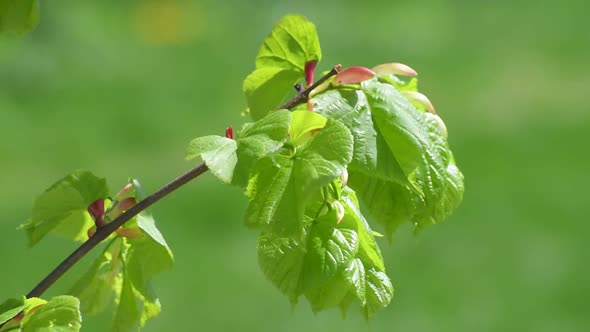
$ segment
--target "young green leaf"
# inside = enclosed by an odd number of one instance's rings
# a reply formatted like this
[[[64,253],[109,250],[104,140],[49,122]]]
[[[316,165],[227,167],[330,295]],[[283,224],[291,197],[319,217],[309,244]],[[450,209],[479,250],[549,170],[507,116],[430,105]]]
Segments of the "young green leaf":
[[[275,67],[288,69],[295,68],[299,69],[303,72],[306,62],[311,61],[321,61],[321,51],[316,29],[315,25],[300,15],[286,15],[275,26],[270,34],[265,40],[256,58],[256,67]]]
[[[356,224],[347,222],[338,223],[336,215],[337,211],[333,210],[325,215],[318,217],[311,228],[307,240],[306,260],[304,270],[305,273],[304,284],[305,289],[310,289],[325,287],[337,273],[344,270],[351,262],[357,253],[359,248],[359,241]]]
[[[13,318],[25,308],[25,299],[26,298],[22,297],[17,299],[15,298],[11,298],[6,300],[0,304],[0,324],[3,324]]]
[[[0,33],[6,33],[4,32],[20,34],[31,31],[39,24],[39,0],[0,0]]]
[[[243,88],[252,117],[256,120],[277,108],[296,82],[303,77],[306,63],[312,61],[319,61],[321,57],[321,52],[315,26],[301,15],[288,15],[281,19],[273,29],[271,33],[265,40],[256,58],[256,70],[248,76],[244,82]]]
[[[105,178],[100,178],[88,171],[78,170],[58,181],[49,188],[35,200],[32,211],[32,218],[20,227],[26,231],[29,241],[29,245],[33,246],[52,230],[75,241],[85,241],[87,237],[86,232],[94,223],[86,211],[87,207],[94,201],[108,196],[108,189]]]
[[[278,237],[271,233],[263,233],[258,237],[258,259],[261,270],[270,281],[283,293],[288,296],[292,304],[297,303],[297,299],[302,293],[302,286],[301,282],[302,274],[302,269],[304,265],[305,249],[303,245],[298,241],[292,238]]]
[[[292,111],[292,120],[290,126],[290,136],[292,144],[296,146],[302,145],[311,139],[315,133],[326,125],[327,118],[315,112],[311,112],[304,110],[306,111]]]
[[[254,120],[260,119],[270,112],[279,107],[281,103],[290,93],[290,89],[295,83],[301,79],[303,73],[296,69],[289,69],[274,67],[261,67],[252,72],[245,80],[243,84],[243,90],[246,96],[247,102],[251,115]]]
[[[279,150],[287,140],[291,113],[285,109],[279,111],[270,113],[263,118],[255,122],[245,124],[236,136],[237,148],[237,162],[233,174],[232,183],[242,187],[246,187],[250,173],[252,167],[256,161],[266,156]]]
[[[211,135],[211,136],[198,137],[192,140],[189,145],[186,152],[186,159],[189,160],[200,156],[215,176],[225,183],[231,183],[234,168],[237,162],[236,150],[237,146],[234,140],[224,137]]]
[[[160,311],[160,304],[151,284],[152,278],[158,273],[171,269],[173,265],[173,255],[160,231],[156,228],[154,220],[149,212],[144,211],[136,217],[136,227],[144,232],[146,236],[131,239],[119,237],[114,238],[107,246],[102,255],[95,261],[93,265],[76,283],[70,293],[79,297],[82,304],[82,310],[84,314],[94,315],[104,310],[109,303],[115,298],[116,312],[112,330],[121,331],[129,331],[143,326],[147,320],[156,316]]]
[[[338,119],[350,129],[354,137],[355,147],[352,161],[349,167],[351,172],[349,185],[357,191],[373,217],[384,226],[390,235],[400,223],[410,221],[419,228],[439,221],[447,217],[461,202],[463,190],[463,177],[455,165],[443,132],[436,120],[423,111],[417,109],[395,87],[414,89],[411,85],[395,81],[394,76],[370,80],[362,83],[360,88],[334,89],[314,97],[315,110],[329,118]]]
[[[119,296],[117,300],[117,305],[113,325],[111,329],[114,332],[122,332],[137,331],[140,329],[141,311],[140,304],[138,303],[134,294],[134,290],[133,286],[128,278],[123,278]]]
[[[382,257],[371,230],[360,213],[357,200],[352,189],[344,188],[340,202],[344,209],[344,215],[341,220],[335,208],[322,215],[322,207],[317,217],[305,216],[304,229],[300,238],[289,238],[275,232],[263,232],[259,238],[258,251],[260,265],[266,277],[295,303],[300,295],[304,295],[309,301],[314,312],[338,306],[346,310],[357,298],[367,318],[390,303],[393,293],[391,283],[386,275]],[[319,207],[313,201],[308,206]],[[313,198],[322,199],[321,195]]]
[[[401,183],[409,183],[408,178],[395,158],[391,150],[383,138],[380,129],[375,126],[372,117],[371,108],[364,93],[359,90],[341,89],[327,91],[312,100],[315,104],[314,110],[328,118],[338,120],[347,126],[353,135],[354,141],[353,158],[349,166],[349,170],[363,172],[379,178],[397,181]]]
[[[29,317],[24,317],[21,329],[24,332],[48,332],[52,331],[75,332],[79,331],[81,326],[81,316],[79,308],[80,304],[78,299],[71,296],[64,295],[55,297],[42,306]]]
[[[357,231],[359,239],[359,248],[357,258],[345,271],[345,276],[352,288],[357,298],[361,303],[361,308],[367,319],[371,318],[377,311],[386,307],[390,302],[393,296],[393,287],[388,277],[385,273],[385,268],[382,256],[371,229],[361,213],[356,196],[352,190],[345,188],[343,195],[343,202],[346,213],[345,218],[352,218],[358,225]],[[350,299],[345,299],[341,304],[341,307],[344,311],[350,304]]]
[[[352,136],[345,126],[336,121],[329,120],[326,125],[314,138],[291,155],[279,154],[263,158],[254,166],[248,188],[249,203],[246,213],[246,225],[260,227],[271,225],[274,231],[287,236],[301,236],[303,216],[307,199],[313,192],[341,175],[352,156]]]
[[[121,258],[121,252],[123,249],[123,238],[114,238],[107,246],[101,255],[95,261],[88,271],[77,281],[68,293],[79,298],[81,305],[81,312],[85,315],[94,315],[103,311],[112,301],[114,297],[120,290],[122,279],[122,272],[123,262]]]

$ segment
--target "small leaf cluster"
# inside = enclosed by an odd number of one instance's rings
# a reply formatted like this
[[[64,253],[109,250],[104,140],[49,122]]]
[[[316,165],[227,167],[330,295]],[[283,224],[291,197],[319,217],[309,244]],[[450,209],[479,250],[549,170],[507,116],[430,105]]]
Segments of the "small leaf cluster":
[[[255,122],[245,124],[234,137],[209,136],[193,139],[187,150],[187,159],[201,157],[215,176],[225,183],[236,185],[243,189],[249,201],[245,214],[245,225],[259,232],[258,247],[259,264],[266,277],[295,304],[302,295],[309,301],[314,312],[337,306],[345,313],[351,304],[358,300],[362,311],[367,318],[388,305],[393,295],[392,283],[385,272],[385,265],[373,230],[361,212],[360,202],[375,221],[383,227],[389,237],[402,222],[410,222],[420,229],[444,219],[459,205],[463,194],[463,176],[456,166],[446,139],[446,127],[417,90],[417,78],[406,78],[384,69],[392,66],[377,66],[379,74],[367,68],[350,67],[311,92],[311,101],[292,110],[276,110],[289,95],[293,85],[310,76],[308,69],[322,58],[315,26],[303,17],[292,15],[282,19],[265,40],[256,59],[256,69],[245,80],[244,87],[250,114]]]
[[[224,183],[240,187],[248,201],[243,224],[258,233],[257,251],[260,268],[268,280],[294,304],[302,297],[308,300],[314,312],[336,307],[344,313],[357,302],[365,317],[369,318],[389,304],[393,296],[393,285],[387,274],[375,227],[381,227],[389,240],[400,223],[411,223],[417,231],[447,218],[461,203],[464,189],[463,178],[447,142],[447,129],[427,98],[418,91],[415,70],[398,63],[377,65],[371,69],[357,66],[349,67],[319,84],[313,85],[314,70],[321,59],[321,50],[315,26],[302,16],[290,15],[281,19],[265,40],[256,59],[256,68],[244,81],[243,87],[252,121],[235,132],[230,126],[223,137],[214,135],[195,138],[187,148],[186,159],[201,158],[211,173]],[[46,300],[34,297],[9,299],[0,304],[0,331],[79,331],[82,315],[94,315],[114,305],[113,331],[136,331],[161,311],[160,304],[151,284],[154,275],[172,268],[174,262],[172,253],[149,211],[143,210],[107,238],[101,254],[66,294]],[[77,242],[85,242],[143,198],[138,180],[132,179],[119,191],[111,196],[105,179],[80,169],[56,182],[35,200],[30,219],[20,227],[26,232],[30,246],[34,246],[51,232]],[[26,31],[34,20],[37,1],[24,1],[17,7],[12,0],[0,1],[0,30]],[[5,20],[10,9],[19,12],[20,22]],[[284,103],[294,93],[298,93],[296,100],[302,103]],[[289,109],[278,109],[281,105],[296,105]]]
[[[115,305],[115,315],[111,331],[134,331],[143,326],[147,320],[157,315],[161,307],[158,298],[153,289],[151,280],[154,275],[172,268],[174,262],[172,253],[162,234],[156,227],[154,219],[148,211],[144,210],[109,237],[102,253],[67,293],[74,299],[79,321],[80,313],[87,315],[97,314]],[[26,231],[30,246],[34,246],[48,234],[52,232],[77,242],[86,242],[101,225],[98,221],[108,223],[124,212],[129,206],[122,207],[125,202],[134,202],[142,197],[142,190],[138,181],[133,179],[113,196],[109,195],[106,179],[98,177],[88,171],[80,170],[72,173],[55,183],[37,198],[33,205],[32,218],[20,227]],[[20,329],[25,330],[27,320],[22,320]],[[97,206],[100,212],[96,213],[92,208]],[[70,307],[73,302],[67,302]]]

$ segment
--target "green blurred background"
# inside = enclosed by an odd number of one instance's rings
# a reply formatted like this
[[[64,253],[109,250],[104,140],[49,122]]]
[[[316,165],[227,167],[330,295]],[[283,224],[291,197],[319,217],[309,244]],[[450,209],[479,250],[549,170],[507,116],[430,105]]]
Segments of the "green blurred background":
[[[409,226],[399,230],[392,245],[382,244],[388,270],[396,289],[392,304],[367,324],[356,309],[343,320],[337,309],[313,315],[305,301],[292,310],[288,302],[264,277],[256,265],[256,235],[241,224],[246,199],[238,189],[225,187],[208,174],[158,204],[153,211],[174,252],[177,268],[158,277],[155,284],[163,305],[162,315],[147,324],[146,331],[458,331],[590,331],[589,211],[588,138],[590,115],[587,101],[590,85],[590,31],[587,1],[283,1],[183,1],[179,0],[103,1],[42,1],[40,27],[21,38],[0,38],[0,299],[24,294],[76,246],[51,236],[34,249],[27,249],[24,235],[14,229],[29,216],[33,198],[56,180],[76,168],[87,168],[106,178],[114,191],[130,176],[138,177],[150,192],[192,166],[183,161],[184,145],[195,136],[223,133],[227,125],[237,127],[246,120],[239,113],[246,107],[240,84],[254,66],[254,57],[263,39],[280,17],[289,13],[302,13],[317,24],[324,55],[322,70],[334,64],[370,66],[397,60],[418,69],[422,91],[428,95],[448,126],[450,142],[467,182],[463,205],[451,218],[414,237]],[[48,292],[47,297],[64,292],[91,260],[86,259]],[[85,319],[84,331],[106,331],[110,326],[109,314]]]

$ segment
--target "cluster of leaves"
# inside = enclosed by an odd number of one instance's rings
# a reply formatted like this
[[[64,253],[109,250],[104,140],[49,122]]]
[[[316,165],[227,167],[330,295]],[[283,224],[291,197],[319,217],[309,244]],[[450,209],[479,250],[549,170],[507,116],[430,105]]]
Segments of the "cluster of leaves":
[[[245,216],[245,225],[259,231],[258,252],[260,266],[267,278],[295,304],[302,294],[316,311],[339,306],[344,312],[357,299],[366,317],[387,306],[392,299],[393,289],[373,232],[360,210],[358,195],[373,218],[384,227],[389,237],[402,222],[412,222],[417,229],[438,222],[451,214],[461,201],[463,192],[463,177],[456,166],[446,141],[446,132],[440,119],[427,111],[426,106],[409,98],[407,93],[417,92],[417,79],[403,79],[393,74],[371,75],[355,81],[348,79],[328,81],[312,92],[311,104],[300,106],[292,112],[276,109],[287,96],[293,85],[307,75],[307,64],[320,61],[321,53],[314,25],[300,16],[287,16],[281,20],[266,39],[257,57],[255,71],[245,79],[244,88],[249,108],[248,112],[256,122],[245,124],[234,137],[208,136],[194,139],[188,147],[187,158],[201,157],[213,173],[223,182],[243,187],[249,201]]]
[[[0,304],[0,324],[4,324],[0,331],[21,331],[25,332],[42,331],[52,331],[57,330],[67,332],[79,331],[81,324],[81,317],[79,309],[79,300],[72,296],[63,295],[57,296],[48,301],[35,297],[27,299],[23,297],[16,299],[9,299]]]
[[[103,252],[68,292],[71,296],[58,297],[53,299],[46,304],[33,302],[43,309],[52,304],[56,311],[67,310],[69,316],[54,316],[46,314],[40,308],[28,321],[26,309],[24,319],[14,321],[21,323],[20,328],[24,331],[35,331],[26,328],[30,321],[35,321],[36,326],[55,326],[56,320],[66,325],[62,331],[78,331],[80,324],[80,314],[94,315],[103,311],[113,304],[116,306],[112,331],[135,331],[160,312],[160,304],[151,284],[151,280],[155,274],[173,268],[173,255],[149,212],[144,210],[107,239],[107,244]],[[133,179],[120,191],[111,197],[104,178],[100,178],[87,171],[75,172],[56,182],[35,200],[31,219],[20,227],[26,231],[30,246],[34,246],[51,231],[77,242],[85,242],[96,230],[98,217],[103,222],[108,223],[125,211],[129,206],[122,208],[124,202],[135,201],[142,196],[139,182]],[[11,312],[18,314],[32,299],[27,299],[25,304],[15,305]],[[99,214],[95,215],[90,207],[101,205]],[[7,320],[15,318],[6,316]],[[76,315],[70,312],[75,309]],[[3,328],[7,328],[12,325],[8,324]],[[17,301],[11,300],[13,305]]]
[[[322,59],[315,26],[303,17],[291,15],[282,19],[265,40],[256,59],[256,70],[246,78],[243,87],[253,122],[244,124],[234,135],[231,128],[222,136],[207,136],[194,139],[187,148],[187,160],[200,157],[215,176],[223,182],[242,188],[249,200],[244,221],[247,227],[258,231],[258,260],[263,273],[294,305],[303,295],[315,312],[338,306],[345,314],[353,303],[358,302],[365,317],[369,318],[389,304],[393,296],[393,289],[376,239],[382,235],[372,229],[361,210],[361,203],[389,238],[401,223],[411,222],[418,230],[442,220],[451,214],[463,199],[463,179],[447,143],[445,125],[418,91],[416,78],[403,78],[394,71],[355,67],[346,69],[311,91],[309,101],[290,110],[276,110],[288,96],[294,84],[305,78],[304,87],[311,85],[316,64]],[[49,301],[36,298],[9,299],[0,305],[0,331],[79,331],[82,314],[96,314],[115,304],[113,331],[135,331],[160,312],[160,303],[151,286],[154,274],[173,268],[173,255],[150,214],[144,210],[108,237],[103,252],[66,295],[55,297]],[[85,242],[101,227],[115,219],[141,198],[141,189],[137,180],[131,179],[123,189],[111,197],[105,180],[85,171],[77,171],[56,182],[35,200],[31,220],[22,225],[33,247],[51,231],[77,242]],[[15,0],[0,0],[0,28],[7,30],[6,8],[15,9]]]

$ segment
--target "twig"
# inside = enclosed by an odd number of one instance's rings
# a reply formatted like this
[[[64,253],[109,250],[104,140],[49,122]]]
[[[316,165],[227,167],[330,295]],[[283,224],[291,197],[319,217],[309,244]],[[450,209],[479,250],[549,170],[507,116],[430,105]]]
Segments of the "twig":
[[[208,167],[203,162],[201,164],[170,182],[160,189],[136,204],[111,222],[97,229],[96,233],[79,247],[53,270],[26,295],[27,298],[35,297],[39,297],[66,272],[83,257],[122,225],[129,220],[150,206],[177,189],[207,171]]]
[[[291,99],[279,107],[277,110],[284,109],[291,109],[301,104],[306,103],[309,99],[309,93],[317,87],[339,72],[341,65],[336,65],[325,75],[323,76],[317,81],[304,90],[300,92],[295,96]]]

